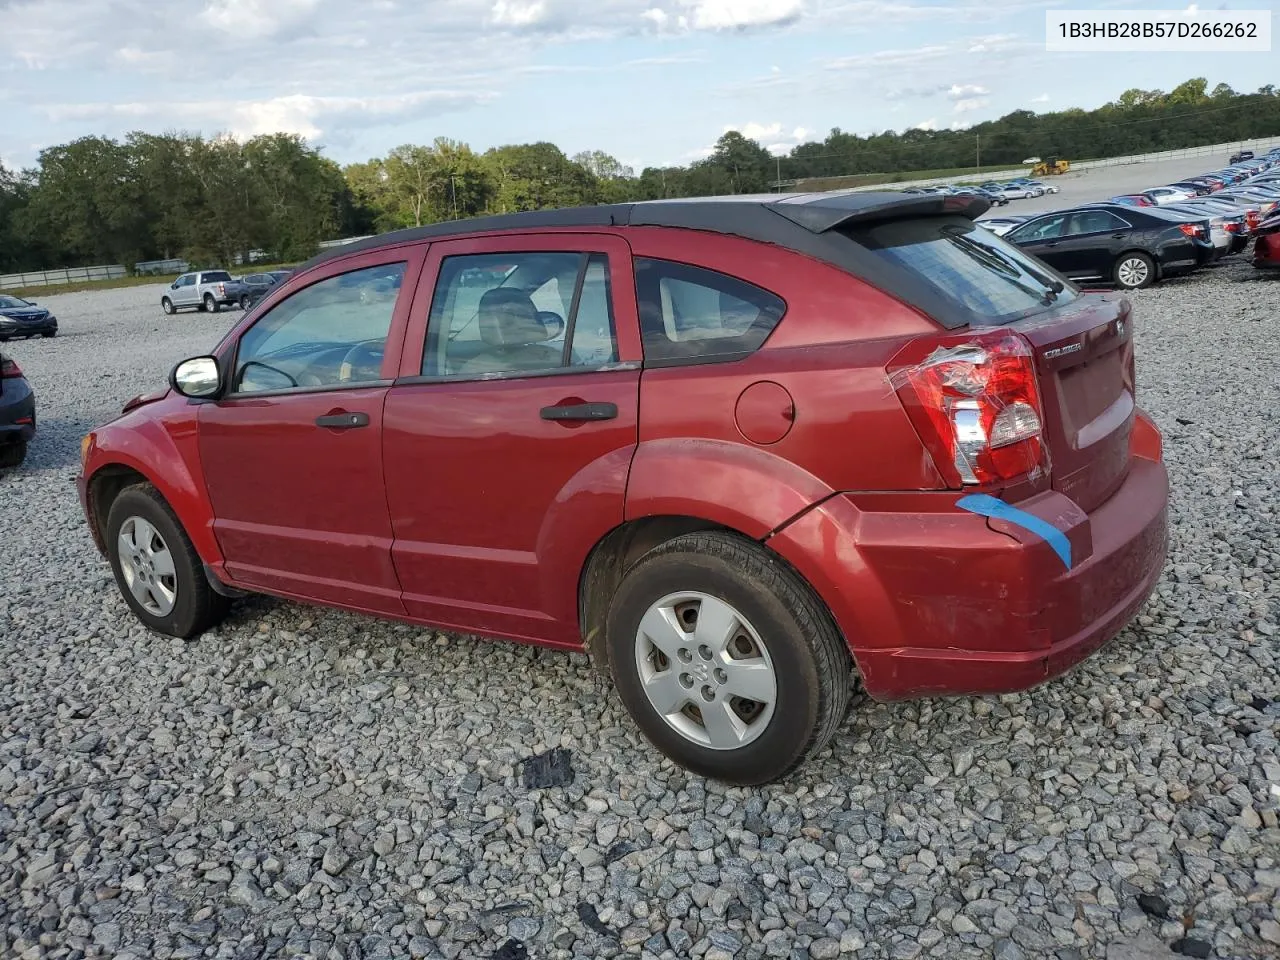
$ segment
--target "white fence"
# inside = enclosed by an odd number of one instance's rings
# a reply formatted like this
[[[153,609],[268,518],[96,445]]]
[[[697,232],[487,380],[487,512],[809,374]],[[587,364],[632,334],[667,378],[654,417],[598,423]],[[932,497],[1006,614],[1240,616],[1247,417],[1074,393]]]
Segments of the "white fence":
[[[136,275],[158,275],[179,274],[187,272],[191,267],[186,260],[174,258],[173,259],[138,262],[134,264],[134,270]]]
[[[1251,150],[1260,155],[1275,146],[1280,146],[1280,136],[1248,141],[1240,141],[1175,150],[1070,163],[1072,172],[1083,172],[1091,169],[1212,156],[1218,160],[1206,166],[1206,171],[1226,166],[1230,155],[1242,150]],[[1028,175],[1030,164],[1003,170],[964,174],[929,179],[896,181],[837,190],[832,192],[858,192],[900,188],[911,186],[932,186],[979,180],[999,180]],[[790,181],[784,183],[795,184],[800,181]],[[810,178],[815,179],[837,179],[833,178]]]
[[[60,269],[0,275],[0,290],[33,287],[53,286],[86,281],[117,279],[128,276],[124,265],[111,265]]]

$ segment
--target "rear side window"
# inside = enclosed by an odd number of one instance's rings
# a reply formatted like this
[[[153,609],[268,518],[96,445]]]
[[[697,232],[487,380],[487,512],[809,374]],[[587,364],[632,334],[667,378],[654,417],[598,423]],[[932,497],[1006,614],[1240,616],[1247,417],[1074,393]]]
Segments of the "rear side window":
[[[201,274],[203,283],[224,282],[230,281],[230,275],[225,271],[212,271]]]
[[[720,361],[741,358],[760,347],[780,321],[787,306],[776,294],[719,272],[675,262],[648,258],[634,259],[645,361],[649,364]]]
[[[1037,314],[1075,299],[1077,292],[1040,262],[964,217],[936,217],[884,222],[853,228],[845,234],[897,273],[907,271],[913,284],[923,285],[933,295],[928,299],[941,301],[971,325],[997,325]],[[935,317],[948,326],[947,318]]]

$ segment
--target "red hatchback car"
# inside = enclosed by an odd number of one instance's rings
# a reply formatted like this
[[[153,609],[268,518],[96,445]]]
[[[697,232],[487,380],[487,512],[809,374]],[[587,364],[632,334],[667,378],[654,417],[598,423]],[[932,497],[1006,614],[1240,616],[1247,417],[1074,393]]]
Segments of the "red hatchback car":
[[[166,391],[129,402],[122,416],[85,437],[79,490],[90,528],[134,614],[156,632],[191,638],[218,621],[230,597],[253,591],[447,629],[588,652],[612,678],[639,728],[670,758],[699,773],[743,785],[777,780],[829,741],[845,715],[855,668],[870,696],[886,699],[1023,690],[1064,672],[1116,635],[1146,600],[1164,566],[1168,485],[1159,430],[1135,405],[1132,318],[1125,298],[1084,294],[1039,262],[973,224],[988,202],[972,197],[863,193],[664,201],[519,214],[401,231],[326,252],[306,264],[244,316],[211,354],[178,364]]]

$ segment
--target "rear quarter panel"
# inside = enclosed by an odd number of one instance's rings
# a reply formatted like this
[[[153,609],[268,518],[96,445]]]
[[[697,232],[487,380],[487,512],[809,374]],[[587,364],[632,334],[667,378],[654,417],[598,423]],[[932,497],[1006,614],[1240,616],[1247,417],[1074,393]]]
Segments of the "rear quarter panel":
[[[654,228],[639,228],[626,234],[636,256],[673,260],[715,270],[767,289],[787,302],[785,315],[763,346],[751,356],[737,361],[647,368],[642,375],[640,440],[628,488],[628,517],[680,513],[720,522],[759,537],[835,491],[938,489],[943,483],[886,378],[885,366],[908,338],[941,332],[936,324],[912,308],[832,266],[786,250],[744,239]],[[792,421],[782,437],[768,444],[747,437],[738,401],[755,384],[776,384],[789,394],[791,409],[774,415]]]

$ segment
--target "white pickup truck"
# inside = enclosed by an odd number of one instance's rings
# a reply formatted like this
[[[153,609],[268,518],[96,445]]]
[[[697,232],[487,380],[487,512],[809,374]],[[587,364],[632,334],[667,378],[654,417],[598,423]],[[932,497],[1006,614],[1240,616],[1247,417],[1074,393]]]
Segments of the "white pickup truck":
[[[234,280],[226,270],[207,270],[183,274],[172,283],[161,299],[161,305],[165,313],[172,315],[181,309],[190,307],[209,312],[217,312],[223,306],[236,305],[248,290],[240,281]]]

